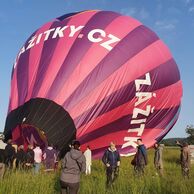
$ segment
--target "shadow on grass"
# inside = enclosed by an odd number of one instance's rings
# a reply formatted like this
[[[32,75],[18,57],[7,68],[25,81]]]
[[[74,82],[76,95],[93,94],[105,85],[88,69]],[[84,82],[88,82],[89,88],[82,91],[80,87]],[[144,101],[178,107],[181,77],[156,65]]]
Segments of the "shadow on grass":
[[[53,179],[54,186],[55,194],[59,194],[61,190],[60,187],[60,180],[58,172]]]

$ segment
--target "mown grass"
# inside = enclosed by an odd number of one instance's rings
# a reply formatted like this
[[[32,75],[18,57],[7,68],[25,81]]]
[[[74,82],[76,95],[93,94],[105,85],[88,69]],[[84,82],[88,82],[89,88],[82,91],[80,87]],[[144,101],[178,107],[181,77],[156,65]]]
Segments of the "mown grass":
[[[100,160],[94,161],[92,168],[92,175],[88,176],[83,175],[82,178],[80,188],[80,194],[137,194],[194,194],[194,165],[192,165],[191,172],[191,176],[190,180],[182,178],[180,166],[177,162],[180,153],[178,149],[172,149],[166,148],[164,151],[164,177],[157,176],[153,165],[153,152],[151,149],[149,152],[149,164],[146,168],[145,176],[141,178],[134,176],[133,168],[130,163],[131,158],[122,158],[119,176],[113,187],[106,191],[105,186],[106,177],[105,176],[105,169]],[[60,192],[59,178],[60,172],[52,173],[46,174],[48,173],[41,172],[40,174],[36,175],[30,172],[26,172],[18,171],[13,172],[7,171],[4,178],[0,183],[0,194],[59,194]]]

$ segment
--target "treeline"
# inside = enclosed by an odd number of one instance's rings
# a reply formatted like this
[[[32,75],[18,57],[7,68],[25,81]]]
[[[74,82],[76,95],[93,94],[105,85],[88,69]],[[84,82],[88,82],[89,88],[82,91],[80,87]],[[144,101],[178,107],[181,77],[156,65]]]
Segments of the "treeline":
[[[167,139],[163,139],[160,143],[164,144],[166,146],[177,146],[176,143],[176,141],[182,142],[186,141],[186,138],[169,138]]]
[[[192,125],[187,125],[186,129],[185,130],[185,131],[187,135],[187,137],[185,138],[172,138],[164,139],[160,142],[163,144],[167,146],[176,146],[176,141],[182,142],[186,142],[191,145],[194,145],[194,126]]]

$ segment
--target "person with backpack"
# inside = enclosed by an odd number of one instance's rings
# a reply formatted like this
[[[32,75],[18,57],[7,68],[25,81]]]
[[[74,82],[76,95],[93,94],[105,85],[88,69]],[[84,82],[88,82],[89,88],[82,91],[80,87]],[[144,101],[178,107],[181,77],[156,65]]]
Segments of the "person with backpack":
[[[57,156],[56,157],[56,152],[54,148],[50,145],[48,145],[48,146],[44,151],[43,155],[45,167],[45,171],[54,171],[56,158]]]
[[[63,159],[62,160],[62,169],[60,179],[61,190],[61,194],[77,194],[79,190],[80,178],[80,174],[85,172],[86,168],[86,161],[85,157],[80,150],[80,142],[78,141],[73,141],[70,151],[66,153]]]
[[[117,149],[116,148],[115,144],[112,142],[111,141],[109,148],[105,150],[104,154],[102,158],[102,161],[106,167],[106,178],[107,176],[106,186],[107,188],[112,185],[113,182],[115,181],[119,174],[120,159],[120,155]]]
[[[147,153],[145,145],[143,143],[141,138],[137,139],[137,145],[138,143],[137,150],[137,151],[135,155],[133,160],[131,161],[134,161],[130,164],[134,165],[134,169],[136,174],[137,175],[139,176],[144,175],[144,171],[146,164],[147,166],[148,161],[147,157]]]

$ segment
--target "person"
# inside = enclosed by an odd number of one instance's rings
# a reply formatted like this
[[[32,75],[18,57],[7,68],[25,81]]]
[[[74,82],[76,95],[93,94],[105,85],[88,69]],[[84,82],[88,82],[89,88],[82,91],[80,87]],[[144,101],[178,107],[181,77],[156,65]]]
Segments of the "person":
[[[187,142],[183,142],[182,145],[178,140],[176,143],[180,148],[181,146],[180,162],[181,166],[182,174],[184,178],[189,178],[190,164],[191,161],[189,160],[191,160],[190,155],[190,150],[188,146],[188,143]]]
[[[55,167],[56,156],[56,152],[54,148],[50,145],[48,145],[48,146],[44,151],[43,155],[45,167],[47,169],[44,171],[53,171]]]
[[[163,149],[163,145],[158,143],[155,143],[154,146],[155,150],[154,157],[154,165],[157,171],[157,175],[160,174],[158,175],[163,176],[163,164],[162,155]]]
[[[79,189],[80,179],[80,174],[86,171],[86,161],[85,157],[80,150],[80,142],[75,140],[76,141],[73,141],[70,151],[66,153],[63,159],[62,160],[62,169],[60,179],[61,190],[61,194],[77,194]]]
[[[28,145],[28,147],[26,153],[26,162],[25,166],[26,164],[26,169],[28,169],[28,170],[32,168],[34,164],[34,156],[33,145]]]
[[[5,162],[7,167],[11,169],[13,168],[13,163],[15,159],[16,154],[16,150],[15,149],[12,145],[12,139],[9,139],[5,148],[5,154],[6,160]]]
[[[111,141],[109,148],[105,150],[104,155],[103,153],[102,161],[106,167],[106,177],[107,175],[106,186],[107,188],[111,186],[114,181],[115,181],[119,174],[120,159],[120,155],[117,149],[116,148],[115,144],[112,142]]]
[[[4,178],[3,177],[5,172],[5,148],[7,144],[5,143],[4,143],[3,139],[4,141],[4,136],[1,132],[0,137],[0,180]]]
[[[139,176],[144,175],[144,169],[148,162],[147,155],[147,153],[145,145],[143,143],[141,138],[137,139],[137,141],[138,146],[137,147],[137,151],[134,158],[135,162],[134,160],[134,168],[136,175],[138,175]]]
[[[22,145],[21,144],[18,148],[18,150],[16,154],[16,168],[23,169],[25,167],[26,159],[26,154],[24,150],[24,146]]]
[[[86,151],[85,149],[84,155],[86,159],[86,170],[85,174],[88,175],[92,174],[91,173],[92,158],[92,153],[90,148],[88,144]]]
[[[34,169],[36,175],[38,172],[39,172],[42,160],[42,151],[38,145],[33,149],[34,153]]]

